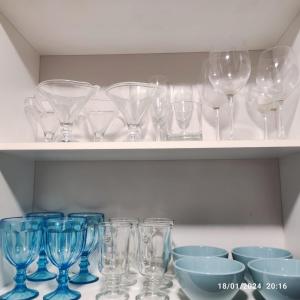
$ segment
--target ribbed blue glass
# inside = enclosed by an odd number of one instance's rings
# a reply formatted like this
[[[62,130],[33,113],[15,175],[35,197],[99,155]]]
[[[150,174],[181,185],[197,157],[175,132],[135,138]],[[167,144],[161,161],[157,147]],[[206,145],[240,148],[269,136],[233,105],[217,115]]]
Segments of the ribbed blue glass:
[[[105,217],[103,213],[91,213],[84,212],[80,213],[73,213],[69,214],[70,217],[77,218],[85,218],[87,223],[87,234],[85,246],[83,252],[81,256],[80,264],[79,265],[80,269],[79,273],[75,275],[70,278],[70,282],[74,284],[87,284],[92,283],[98,280],[98,277],[90,273],[88,268],[90,264],[89,261],[89,256],[95,251],[98,244],[99,238],[99,224],[104,221]]]
[[[69,278],[68,277],[68,269],[77,262],[83,252],[86,241],[86,234],[87,226],[85,218],[76,218],[66,217],[68,218],[52,219],[45,220],[44,235],[45,247],[46,253],[51,263],[59,269],[59,274],[57,278],[58,286],[56,290],[43,297],[44,300],[73,300],[81,298],[81,294],[77,291],[71,290],[68,285]]]
[[[12,265],[16,268],[16,275],[14,279],[16,283],[15,288],[6,294],[0,296],[0,300],[25,300],[37,298],[39,294],[36,290],[27,288],[25,283],[26,279],[26,269],[38,256],[40,249],[42,238],[42,233],[43,219],[37,218],[25,218],[20,217],[16,218],[7,218],[0,221],[1,234],[2,238],[2,246],[5,257],[9,262]]]
[[[37,270],[33,273],[29,275],[27,275],[27,279],[30,281],[40,282],[41,281],[46,281],[54,279],[57,275],[56,274],[49,271],[47,267],[48,263],[47,255],[46,254],[44,245],[44,241],[42,238],[42,243],[37,264],[38,266]],[[51,218],[57,218],[64,217],[64,214],[60,212],[31,212],[26,214],[27,217],[38,217],[43,219],[44,221]]]

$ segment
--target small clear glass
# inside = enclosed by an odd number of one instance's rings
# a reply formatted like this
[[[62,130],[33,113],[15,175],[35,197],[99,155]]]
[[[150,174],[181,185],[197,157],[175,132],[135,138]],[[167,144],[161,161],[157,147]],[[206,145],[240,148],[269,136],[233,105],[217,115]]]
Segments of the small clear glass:
[[[123,289],[121,284],[122,276],[125,275],[128,269],[128,265],[129,243],[132,230],[131,224],[124,222],[120,223],[105,222],[99,225],[100,231],[100,237],[99,250],[100,254],[99,269],[104,278],[104,285],[102,291],[97,295],[96,299],[128,299],[129,297],[128,293]]]
[[[139,245],[138,256],[140,273],[144,276],[148,284],[144,286],[143,290],[136,298],[137,300],[150,299],[159,299],[166,300],[170,298],[166,293],[161,291],[161,281],[167,270],[171,255],[171,232],[173,225],[167,222],[156,222],[146,221],[148,222],[139,223]]]
[[[16,268],[15,285],[14,289],[0,296],[0,299],[7,300],[20,300],[18,299],[27,300],[37,298],[40,292],[28,288],[25,283],[26,279],[26,269],[38,256],[42,240],[42,233],[43,219],[37,218],[7,218],[0,221],[0,225],[2,241],[2,249],[5,256],[9,263]]]

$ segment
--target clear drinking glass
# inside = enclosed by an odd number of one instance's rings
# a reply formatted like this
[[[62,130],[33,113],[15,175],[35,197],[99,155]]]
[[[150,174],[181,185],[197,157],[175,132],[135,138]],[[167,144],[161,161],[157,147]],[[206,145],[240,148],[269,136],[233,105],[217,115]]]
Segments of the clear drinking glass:
[[[93,132],[93,136],[94,142],[99,142],[104,141],[104,135],[106,131],[117,114],[115,105],[111,100],[91,99],[86,105],[85,110],[86,116],[91,128]]]
[[[25,300],[37,298],[40,292],[27,288],[25,283],[26,277],[26,269],[38,256],[42,239],[42,232],[43,220],[38,218],[8,218],[6,219],[1,219],[0,226],[2,233],[2,247],[4,255],[8,262],[16,268],[16,273],[15,280],[16,284],[13,290],[10,291],[5,294],[0,296],[0,299],[7,300]]]
[[[111,217],[110,222],[115,223],[127,223],[131,225],[131,230],[129,242],[128,264],[128,266],[125,274],[122,276],[121,285],[126,287],[127,286],[131,286],[136,284],[137,282],[137,274],[134,269],[137,269],[137,259],[138,237],[138,225],[139,221],[138,219],[130,218],[112,218]]]
[[[49,102],[53,108],[57,115],[60,122],[62,133],[62,137],[61,141],[66,142],[72,142],[72,129],[73,123],[76,118],[81,110],[89,99],[97,92],[98,86],[91,85],[90,83],[67,80],[54,79],[41,82],[38,86],[39,91]]]
[[[36,271],[33,273],[29,275],[27,275],[27,280],[32,281],[45,281],[54,279],[57,275],[54,273],[50,272],[47,268],[48,263],[49,263],[45,250],[45,246],[44,237],[42,239],[41,246],[39,254],[39,258],[37,262],[38,267]],[[31,212],[26,214],[27,217],[38,218],[42,219],[43,221],[43,226],[42,230],[44,234],[44,224],[47,219],[56,218],[60,218],[64,217],[64,214],[60,212]]]
[[[123,116],[127,124],[129,130],[128,137],[128,141],[137,141],[141,140],[141,122],[145,114],[151,105],[152,101],[158,96],[159,90],[156,85],[147,83],[131,82],[126,82],[122,83],[118,83],[110,86],[105,90],[109,98],[114,101],[114,102]]]
[[[203,102],[208,106],[214,110],[215,114],[215,124],[216,140],[220,140],[220,111],[221,107],[225,105],[228,101],[226,96],[223,92],[223,91],[215,89],[212,85],[209,80],[209,65],[208,61],[206,61],[203,66],[202,71],[202,87],[201,91]]]
[[[161,282],[169,264],[171,253],[171,232],[173,225],[167,222],[156,222],[146,221],[148,222],[139,223],[139,248],[138,253],[140,273],[144,276],[148,284],[144,286],[144,290],[135,298],[139,300],[146,299],[169,299],[168,295],[160,290]]]
[[[285,138],[285,129],[282,117],[282,111],[283,105],[288,96],[290,95],[297,85],[299,81],[299,68],[296,56],[293,51],[289,46],[278,46],[271,48],[264,51],[260,54],[257,67],[256,82],[259,87],[267,93],[272,96],[274,102],[278,102],[278,120],[277,124],[278,130],[278,138]]]
[[[151,116],[155,131],[155,140],[158,141],[166,140],[167,136],[167,126],[171,111],[170,94],[167,79],[166,77],[159,75],[150,78],[149,83],[156,85],[160,91],[157,95],[153,100],[151,107]]]
[[[85,218],[87,226],[87,231],[86,240],[79,265],[80,269],[79,273],[75,275],[70,278],[70,282],[74,284],[87,284],[95,282],[100,278],[90,273],[88,268],[90,264],[89,261],[89,256],[94,253],[98,245],[99,239],[99,224],[103,222],[105,217],[103,213],[95,213],[83,212],[81,213],[72,213],[67,216],[74,218]]]
[[[238,93],[246,84],[250,76],[251,70],[251,63],[248,51],[244,50],[231,50],[229,51],[214,51],[210,52],[209,57],[209,80],[215,89],[221,91],[227,95],[230,112],[230,134],[229,138],[232,139],[234,138],[234,100],[233,102],[234,95]]]
[[[96,299],[128,299],[129,297],[128,293],[121,288],[121,280],[123,275],[125,275],[128,268],[128,261],[129,243],[132,225],[126,222],[122,223],[103,222],[105,223],[100,224],[100,238],[101,240],[99,244],[100,255],[99,268],[104,277],[104,289],[97,295]]]
[[[71,300],[80,299],[81,295],[78,291],[71,290],[68,285],[69,278],[68,273],[69,268],[77,262],[81,255],[85,245],[87,227],[85,218],[69,218],[52,219],[46,220],[44,237],[45,237],[45,247],[47,255],[53,265],[59,269],[59,274],[57,278],[58,286],[56,290],[44,296],[43,300]]]

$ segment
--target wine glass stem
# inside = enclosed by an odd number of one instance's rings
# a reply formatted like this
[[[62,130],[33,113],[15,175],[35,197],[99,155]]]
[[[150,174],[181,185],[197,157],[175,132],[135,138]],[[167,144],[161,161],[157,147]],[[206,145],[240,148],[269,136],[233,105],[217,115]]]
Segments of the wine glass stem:
[[[47,271],[47,267],[48,263],[47,256],[45,252],[46,251],[42,249],[39,254],[39,258],[37,263],[38,265],[38,271]]]
[[[133,142],[136,141],[140,140],[141,135],[140,137],[141,132],[140,132],[141,130],[138,125],[136,125],[130,124],[132,125],[128,125],[129,132],[128,135],[128,140]]]
[[[264,122],[264,138],[266,141],[269,137],[268,132],[268,118],[266,113],[265,112],[263,116]]]
[[[71,142],[71,137],[72,127],[72,123],[61,123],[61,126],[63,138],[63,142]]]
[[[103,142],[104,140],[104,133],[96,132],[94,134],[94,142]]]
[[[90,264],[88,258],[88,256],[87,255],[83,255],[82,254],[81,259],[79,266],[80,267],[80,271],[81,275],[83,273],[89,273],[89,272],[88,268]]]
[[[220,111],[219,107],[217,108],[215,108],[216,118],[216,140],[220,140]]]
[[[105,288],[111,293],[118,293],[120,291],[121,281],[121,276],[117,275],[107,275],[104,280],[105,282]]]
[[[68,285],[68,270],[64,270],[66,269],[62,270],[59,270],[59,274],[57,278],[58,286],[59,284],[58,288],[66,288]]]
[[[230,113],[230,130],[229,139],[231,140],[233,139],[234,131],[234,107],[233,96],[234,95],[230,94],[226,97],[228,97],[228,101]]]
[[[17,268],[17,272],[15,278],[16,285],[16,289],[22,290],[26,288],[25,282],[26,278],[26,268]]]
[[[283,100],[280,100],[279,102],[278,109],[278,113],[277,111],[278,117],[278,138],[284,138],[285,136],[285,130],[282,117],[283,107]]]

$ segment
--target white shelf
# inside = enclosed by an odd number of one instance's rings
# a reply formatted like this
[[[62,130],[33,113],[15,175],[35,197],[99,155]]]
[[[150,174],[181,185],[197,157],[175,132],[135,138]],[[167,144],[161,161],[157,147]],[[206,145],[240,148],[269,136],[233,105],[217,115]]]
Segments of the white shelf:
[[[20,1],[16,0],[0,0],[0,10],[35,49],[43,55],[60,54],[93,54],[150,53],[199,52],[207,51],[212,47],[217,47],[216,42],[225,47],[230,47],[244,43],[251,50],[263,49],[275,45],[287,29],[300,10],[300,0],[295,0],[284,1],[280,0],[259,0],[255,1],[247,0],[241,1],[231,0],[221,1],[201,0],[177,1],[171,0],[161,1],[133,0],[114,1],[102,0],[77,1],[63,0],[56,1],[50,0],[39,1],[35,0]]]
[[[71,288],[80,291],[82,296],[81,297],[82,300],[94,300],[101,289],[101,282],[98,282],[84,286],[84,285],[80,286],[70,285]],[[54,279],[53,281],[46,283],[33,283],[27,282],[28,287],[33,288],[39,291],[40,295],[36,300],[42,300],[44,295],[56,289],[56,283]],[[232,300],[264,300],[257,291],[244,289],[245,290],[240,290],[237,294]],[[189,300],[182,291],[179,286],[178,282],[175,280],[173,280],[174,285],[169,291],[168,289],[168,294],[171,300]],[[140,285],[138,284],[130,288],[129,292],[130,296],[129,300],[135,300],[136,295],[140,292]],[[0,295],[10,290],[13,287],[11,286],[3,288],[0,292]]]
[[[0,143],[0,153],[3,153],[36,160],[176,160],[199,159],[245,159],[268,158],[279,158],[300,152],[300,140],[283,140],[255,141],[187,141],[165,142],[139,142],[135,143],[127,142],[111,142],[95,143],[91,142],[85,143]]]

